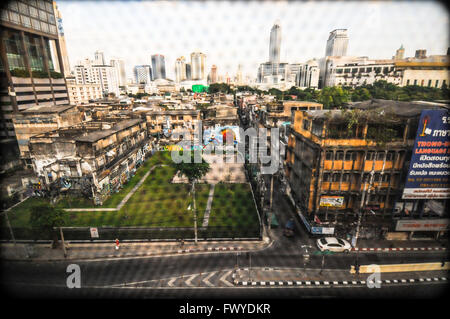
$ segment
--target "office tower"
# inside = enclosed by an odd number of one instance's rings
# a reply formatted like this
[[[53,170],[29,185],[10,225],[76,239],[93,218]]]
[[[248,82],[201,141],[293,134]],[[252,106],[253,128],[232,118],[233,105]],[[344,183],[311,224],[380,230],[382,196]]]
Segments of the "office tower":
[[[418,49],[420,50],[416,50],[415,54],[415,58],[422,59],[426,58],[426,50],[424,49]]]
[[[105,65],[97,64],[102,61],[100,59],[96,60],[93,62],[86,58],[81,64],[74,66],[76,82],[78,84],[88,84],[92,83],[101,85],[103,95],[106,95],[113,92],[116,96],[120,96],[119,85],[119,81],[117,71],[115,67],[109,65]]]
[[[405,49],[404,48],[402,44],[400,48],[396,50],[396,53],[394,57],[395,60],[400,60],[404,58]]]
[[[186,78],[187,80],[191,80],[192,78],[191,69],[191,65],[190,63],[186,63]]]
[[[186,65],[184,56],[177,58],[175,64],[175,68],[176,82],[179,83],[187,79],[186,74]]]
[[[241,65],[238,65],[238,69],[236,75],[236,85],[243,85],[243,78],[241,69]]]
[[[153,80],[161,79],[165,79],[166,77],[165,64],[165,59],[164,55],[157,54],[151,56],[152,66],[153,76]]]
[[[191,62],[192,80],[204,80],[205,78],[205,63],[206,55],[200,52],[194,52],[192,53],[191,54]]]
[[[22,133],[14,121],[17,116],[28,116],[27,110],[39,108],[58,109],[60,105],[69,103],[66,83],[63,77],[64,68],[63,57],[60,47],[54,9],[52,1],[42,1],[33,2],[8,1],[6,6],[2,6],[0,20],[1,32],[0,47],[0,98],[1,102],[0,119],[0,170],[9,169],[24,164],[31,166],[28,149],[28,134],[24,126]]]
[[[126,86],[126,78],[125,63],[123,59],[119,58],[112,58],[110,61],[110,65],[116,69],[119,86],[124,87],[122,86]]]
[[[270,36],[269,53],[269,62],[272,63],[278,63],[280,62],[280,58],[281,36],[281,27],[278,21],[273,26],[271,30]]]
[[[59,47],[62,57],[63,63],[64,76],[66,77],[71,75],[70,72],[70,66],[69,59],[67,51],[66,43],[65,39],[63,26],[61,13],[58,9],[56,2],[53,2],[53,7],[54,9],[57,26],[58,33]],[[56,52],[52,52],[54,56],[58,56]]]
[[[151,82],[152,78],[152,69],[150,65],[138,65],[134,67],[134,74],[136,83],[139,84],[143,83],[148,84]]]
[[[347,48],[349,39],[347,33],[347,29],[336,29],[331,32],[327,41],[326,49],[326,53],[325,56],[346,56],[347,54]]]
[[[106,65],[105,59],[104,56],[104,52],[102,51],[97,50],[95,53],[95,57],[94,62],[95,65]]]
[[[218,81],[217,72],[217,67],[216,65],[212,65],[210,73],[210,83],[216,83]]]

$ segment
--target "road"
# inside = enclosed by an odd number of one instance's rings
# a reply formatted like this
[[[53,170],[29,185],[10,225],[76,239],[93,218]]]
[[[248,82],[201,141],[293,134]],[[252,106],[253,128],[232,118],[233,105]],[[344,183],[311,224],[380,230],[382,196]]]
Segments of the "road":
[[[304,265],[302,253],[299,247],[304,244],[314,245],[314,241],[307,236],[297,224],[298,231],[294,238],[283,237],[281,228],[271,230],[274,241],[270,247],[249,253],[224,252],[204,253],[196,253],[177,256],[148,257],[71,262],[67,261],[55,262],[23,262],[1,261],[1,285],[4,290],[15,296],[68,297],[74,296],[95,297],[104,296],[113,297],[128,296],[173,298],[181,298],[186,296],[220,298],[227,296],[237,298],[244,297],[332,297],[414,297],[428,297],[439,296],[446,287],[445,283],[422,283],[418,285],[407,285],[385,286],[381,289],[335,287],[331,288],[323,287],[296,288],[288,287],[259,287],[255,288],[233,287],[232,271],[237,267],[243,268],[250,267],[298,268],[304,267],[318,269],[322,268],[322,256],[311,255],[309,262]],[[359,253],[359,264],[387,264],[429,262],[440,262],[447,257],[445,252],[409,251],[411,252],[369,253]],[[349,269],[355,262],[356,253],[326,255],[324,269]],[[79,265],[81,273],[81,289],[67,289],[66,280],[69,275],[66,271],[68,265],[74,263]],[[290,207],[283,197],[274,195],[274,204],[277,208],[280,225],[290,218],[292,212]]]

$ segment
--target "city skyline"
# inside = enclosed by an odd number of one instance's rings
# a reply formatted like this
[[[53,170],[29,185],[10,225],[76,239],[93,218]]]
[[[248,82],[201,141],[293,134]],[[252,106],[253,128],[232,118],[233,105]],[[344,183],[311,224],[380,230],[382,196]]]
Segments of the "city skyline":
[[[391,58],[402,43],[405,48],[405,56],[414,56],[415,49],[426,49],[428,54],[445,54],[448,44],[448,19],[445,9],[437,2],[356,3],[352,2],[293,2],[236,2],[231,4],[227,2],[127,2],[95,2],[59,1],[59,7],[62,15],[69,55],[72,64],[99,50],[104,51],[107,59],[114,56],[122,57],[125,61],[128,78],[134,65],[149,64],[151,55],[161,54],[166,57],[167,78],[175,79],[175,59],[200,50],[208,56],[206,70],[214,63],[224,73],[234,74],[241,63],[244,75],[256,76],[258,65],[269,60],[269,43],[270,31],[274,23],[279,19],[283,32],[283,40],[280,57],[282,62],[296,63],[323,56],[329,34],[332,30],[340,28],[348,29],[349,41],[348,54],[373,58]]]

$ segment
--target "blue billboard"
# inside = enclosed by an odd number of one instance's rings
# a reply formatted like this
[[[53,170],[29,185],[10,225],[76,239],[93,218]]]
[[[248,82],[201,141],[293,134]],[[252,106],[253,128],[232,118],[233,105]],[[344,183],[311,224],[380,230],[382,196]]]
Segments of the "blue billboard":
[[[421,115],[414,145],[409,169],[402,198],[405,199],[443,199],[450,198],[449,167],[450,169],[450,114],[448,110],[423,110]]]

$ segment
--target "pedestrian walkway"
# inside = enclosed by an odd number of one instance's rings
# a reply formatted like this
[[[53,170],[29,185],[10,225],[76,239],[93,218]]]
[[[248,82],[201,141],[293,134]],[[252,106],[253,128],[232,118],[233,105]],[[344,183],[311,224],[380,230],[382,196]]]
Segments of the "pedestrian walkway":
[[[397,240],[393,241],[389,240],[368,240],[360,239],[357,243],[357,247],[352,248],[352,252],[360,251],[361,252],[391,252],[414,251],[441,251],[448,250],[448,242],[433,240]]]
[[[407,272],[397,273],[367,274],[351,274],[349,270],[333,269],[323,269],[283,268],[243,268],[236,270],[234,277],[234,284],[244,286],[318,286],[316,285],[328,286],[367,285],[369,281],[373,284],[405,284],[429,282],[448,282],[448,271]]]
[[[62,246],[53,250],[50,244],[28,244],[18,243],[15,245],[11,243],[4,243],[0,244],[0,258],[6,260],[30,260],[34,261],[67,260],[92,259],[113,258],[154,256],[193,253],[203,253],[249,251],[260,250],[270,246],[271,242],[264,241],[222,241],[200,242],[197,245],[193,242],[152,242],[148,243],[124,242],[120,242],[119,249],[116,249],[114,240],[109,243],[74,243],[66,244],[66,257],[64,257],[64,252]]]
[[[203,227],[207,227],[209,222],[209,220],[212,204],[214,193],[215,188],[215,184],[212,184],[210,187],[210,191],[208,197],[207,205],[205,210],[203,223],[202,225]]]

